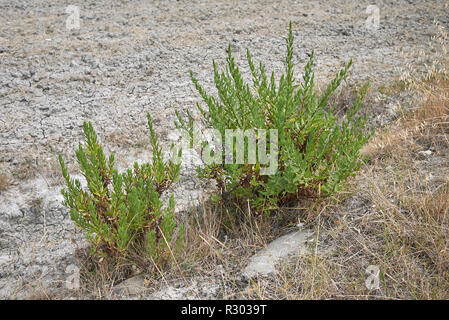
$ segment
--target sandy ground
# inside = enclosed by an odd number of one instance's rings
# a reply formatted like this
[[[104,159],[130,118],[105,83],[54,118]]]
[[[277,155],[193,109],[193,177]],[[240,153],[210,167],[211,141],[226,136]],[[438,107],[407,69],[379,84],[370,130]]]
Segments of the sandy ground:
[[[250,49],[254,59],[264,61],[267,70],[282,71],[288,21],[292,21],[295,38],[295,53],[296,73],[300,75],[310,52],[315,50],[317,82],[328,79],[352,57],[353,65],[350,81],[357,83],[369,78],[375,88],[392,84],[406,71],[424,68],[438,53],[428,45],[437,30],[434,21],[444,26],[449,26],[448,1],[216,1],[81,1],[6,1],[0,0],[0,170],[8,176],[12,186],[0,194],[0,298],[26,297],[41,288],[52,291],[65,286],[67,266],[76,263],[73,256],[74,249],[85,244],[61,204],[59,170],[57,154],[61,152],[70,164],[74,164],[74,150],[83,137],[81,127],[84,120],[92,121],[107,151],[114,151],[121,166],[126,166],[136,159],[145,159],[148,155],[146,113],[151,112],[162,141],[167,141],[174,129],[175,110],[194,110],[194,104],[200,100],[189,78],[189,69],[212,92],[211,62],[214,57],[221,64],[226,56],[228,42],[240,63],[244,62],[246,48]],[[176,193],[181,205],[187,208],[198,187],[198,182],[185,172]],[[372,117],[382,124],[390,118],[395,103],[384,97],[372,100]],[[380,14],[379,29],[371,30],[366,28],[366,7],[375,2]],[[80,28],[68,30],[66,23],[70,14],[65,12],[69,5],[77,5],[80,11]],[[247,72],[246,64],[242,64],[242,69]]]

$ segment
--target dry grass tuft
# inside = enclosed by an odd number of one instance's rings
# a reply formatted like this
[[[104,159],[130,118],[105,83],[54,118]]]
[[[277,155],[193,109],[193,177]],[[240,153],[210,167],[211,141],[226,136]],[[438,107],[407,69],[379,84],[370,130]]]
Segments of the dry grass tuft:
[[[0,192],[5,191],[9,188],[10,184],[10,182],[6,174],[0,172]]]
[[[80,287],[77,292],[80,298],[99,299],[106,299],[111,297],[113,293],[113,287],[123,281],[142,271],[125,262],[108,258],[100,259],[96,256],[92,255],[89,248],[83,248],[77,250],[75,253],[76,258],[80,267]]]
[[[420,107],[405,114],[403,114],[401,119],[383,131],[377,134],[371,142],[364,147],[362,153],[374,158],[389,157],[404,157],[409,153],[423,151],[449,145],[448,137],[449,133],[449,79],[445,78],[435,78],[435,79],[422,82],[420,86],[416,86],[416,91],[422,98],[423,102]]]
[[[34,159],[30,157],[25,157],[22,161],[18,163],[13,173],[14,178],[21,180],[26,180],[31,179],[36,177],[38,171],[37,168],[36,159]]]

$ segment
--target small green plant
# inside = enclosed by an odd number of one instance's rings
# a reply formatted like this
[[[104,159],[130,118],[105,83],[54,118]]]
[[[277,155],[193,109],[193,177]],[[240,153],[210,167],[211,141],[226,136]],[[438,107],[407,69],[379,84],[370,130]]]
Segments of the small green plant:
[[[114,157],[112,153],[107,160],[103,151],[97,140],[97,136],[90,122],[84,122],[83,128],[85,139],[85,145],[80,144],[76,154],[81,173],[85,177],[87,184],[87,189],[83,188],[80,181],[70,177],[61,155],[59,155],[59,161],[67,187],[61,190],[64,200],[63,204],[70,210],[71,219],[82,228],[97,253],[101,256],[110,256],[118,258],[128,258],[143,253],[148,260],[158,263],[164,263],[176,249],[180,249],[183,240],[183,226],[176,232],[177,224],[174,218],[174,197],[170,197],[168,207],[164,208],[160,196],[169,186],[179,178],[180,164],[169,163],[164,162],[158,140],[152,125],[151,118],[148,113],[148,123],[150,131],[150,140],[153,152],[152,162],[140,164],[134,163],[133,167],[120,174],[114,167]],[[177,156],[181,157],[181,149]]]
[[[246,83],[234,60],[229,46],[226,71],[220,73],[213,60],[214,79],[218,94],[218,98],[208,95],[190,71],[191,78],[197,90],[207,105],[207,109],[197,103],[198,110],[202,115],[208,127],[219,131],[222,141],[222,147],[226,149],[225,142],[226,130],[263,130],[276,132],[278,136],[273,147],[270,139],[256,136],[256,143],[264,142],[269,150],[278,151],[277,169],[274,174],[263,174],[261,170],[261,156],[258,154],[256,163],[226,163],[224,154],[221,163],[207,164],[200,172],[201,176],[215,180],[222,191],[223,198],[232,197],[233,201],[250,208],[257,213],[267,212],[302,196],[330,195],[339,189],[346,178],[355,174],[362,162],[359,151],[372,134],[365,130],[366,118],[358,115],[369,84],[367,83],[359,90],[357,99],[341,119],[333,113],[335,105],[330,105],[329,99],[346,77],[352,61],[343,68],[328,85],[320,96],[314,89],[313,51],[305,68],[305,72],[300,83],[296,83],[293,71],[293,39],[291,22],[286,42],[287,46],[287,55],[285,59],[285,72],[276,84],[274,72],[268,77],[261,61],[258,68],[254,64],[248,49],[247,59],[252,76],[252,85]],[[178,113],[176,126],[192,134],[192,120],[189,114],[189,121],[183,120]],[[244,141],[245,155],[248,151],[249,138]],[[237,149],[232,142],[232,149],[235,154]]]

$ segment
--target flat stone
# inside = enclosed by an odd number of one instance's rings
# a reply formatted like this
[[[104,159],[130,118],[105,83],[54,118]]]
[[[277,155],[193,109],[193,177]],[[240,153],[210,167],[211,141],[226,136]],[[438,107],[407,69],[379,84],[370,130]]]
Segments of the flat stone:
[[[266,276],[274,272],[276,264],[282,259],[292,255],[299,255],[309,253],[308,243],[314,240],[313,232],[309,230],[304,230],[302,231],[295,231],[285,235],[273,241],[266,247],[250,258],[250,262],[243,272],[243,275],[249,278],[257,276],[257,275]]]
[[[144,277],[143,275],[138,275],[124,281],[120,283],[116,286],[113,288],[114,292],[118,294],[133,295],[138,295],[144,293],[148,288],[145,286]]]

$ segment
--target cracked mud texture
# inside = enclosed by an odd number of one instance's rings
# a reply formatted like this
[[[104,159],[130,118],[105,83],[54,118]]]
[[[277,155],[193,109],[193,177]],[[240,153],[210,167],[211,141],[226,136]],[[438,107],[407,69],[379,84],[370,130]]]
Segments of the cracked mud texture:
[[[115,152],[120,168],[128,167],[134,160],[147,161],[149,156],[146,113],[150,112],[162,143],[167,142],[174,129],[175,110],[196,110],[195,103],[201,101],[189,78],[190,69],[210,93],[214,93],[211,62],[214,57],[222,67],[229,43],[244,73],[248,75],[245,49],[249,48],[255,61],[264,60],[266,70],[282,71],[288,22],[292,20],[295,39],[295,72],[299,78],[311,51],[315,51],[316,83],[321,84],[332,77],[350,58],[354,59],[349,82],[358,83],[369,78],[374,87],[394,83],[407,68],[420,69],[430,63],[432,53],[427,43],[437,32],[434,19],[447,28],[449,17],[445,1],[375,1],[380,10],[380,25],[378,30],[368,30],[365,25],[369,1],[346,0],[336,1],[97,1],[24,1],[0,0],[0,170],[9,177],[12,187],[0,193],[0,298],[25,298],[42,289],[46,292],[63,290],[67,276],[65,268],[75,262],[73,254],[75,248],[85,245],[83,237],[70,220],[66,209],[61,206],[59,168],[56,159],[58,153],[62,154],[71,169],[75,169],[74,150],[82,139],[82,124],[85,119],[92,122],[107,152]],[[201,184],[194,176],[193,161],[188,162],[174,191],[178,206],[184,211],[200,193]],[[372,100],[370,117],[379,125],[391,119],[395,102],[383,95]],[[79,5],[81,22],[78,30],[67,30],[67,5]]]

